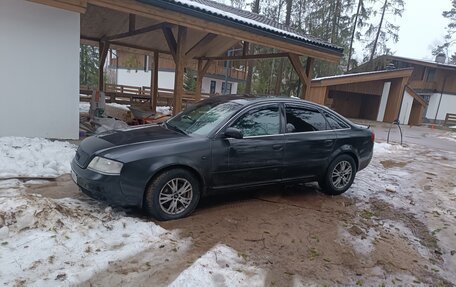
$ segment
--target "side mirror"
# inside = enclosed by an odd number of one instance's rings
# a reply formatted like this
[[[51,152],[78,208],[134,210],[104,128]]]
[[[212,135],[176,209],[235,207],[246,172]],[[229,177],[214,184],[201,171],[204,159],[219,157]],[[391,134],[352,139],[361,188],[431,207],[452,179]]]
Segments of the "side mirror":
[[[225,138],[243,139],[243,134],[241,130],[237,129],[237,128],[230,127],[226,129],[224,134]]]

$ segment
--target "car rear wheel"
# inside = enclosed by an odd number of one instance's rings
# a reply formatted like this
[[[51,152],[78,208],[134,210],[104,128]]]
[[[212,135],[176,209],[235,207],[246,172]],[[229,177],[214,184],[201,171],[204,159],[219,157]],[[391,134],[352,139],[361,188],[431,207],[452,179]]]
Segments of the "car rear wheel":
[[[349,189],[353,182],[356,174],[356,165],[354,159],[349,155],[340,155],[331,163],[324,177],[320,179],[319,184],[322,189],[322,192],[328,195],[339,195],[343,193]]]
[[[150,215],[159,220],[170,220],[182,218],[187,216],[194,211],[199,201],[200,195],[200,187],[198,181],[192,173],[184,169],[171,169],[160,174],[155,178],[154,178],[146,191],[144,201],[144,210]]]

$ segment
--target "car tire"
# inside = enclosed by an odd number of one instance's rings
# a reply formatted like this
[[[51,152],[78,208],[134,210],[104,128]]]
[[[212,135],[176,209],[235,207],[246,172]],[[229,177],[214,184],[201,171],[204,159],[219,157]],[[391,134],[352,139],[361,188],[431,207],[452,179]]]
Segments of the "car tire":
[[[161,173],[152,180],[145,193],[143,206],[145,211],[151,216],[161,221],[178,219],[185,217],[192,213],[198,204],[200,197],[200,184],[198,180],[190,171],[183,169],[171,169]]]
[[[351,186],[354,180],[356,173],[356,165],[354,160],[352,156],[345,154],[343,154],[334,159],[329,166],[326,173],[323,178],[319,179],[319,184],[321,188],[323,193],[329,195],[339,195],[343,193],[348,190]]]

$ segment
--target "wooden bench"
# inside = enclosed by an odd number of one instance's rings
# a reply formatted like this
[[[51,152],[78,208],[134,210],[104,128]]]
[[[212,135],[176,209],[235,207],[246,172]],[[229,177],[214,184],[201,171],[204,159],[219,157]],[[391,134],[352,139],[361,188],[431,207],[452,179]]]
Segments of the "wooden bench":
[[[456,125],[456,114],[447,113],[445,119],[444,125],[447,126],[452,125]]]

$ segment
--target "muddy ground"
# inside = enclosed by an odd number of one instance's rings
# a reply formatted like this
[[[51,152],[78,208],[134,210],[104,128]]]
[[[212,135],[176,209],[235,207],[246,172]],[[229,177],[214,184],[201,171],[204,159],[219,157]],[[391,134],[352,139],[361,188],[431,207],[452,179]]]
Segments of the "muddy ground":
[[[177,254],[175,250],[164,247],[162,262],[151,264],[147,258],[157,250],[149,250],[126,260],[111,263],[110,268],[90,279],[84,286],[116,285],[145,286],[166,286],[197,259],[218,243],[226,244],[234,249],[252,265],[265,270],[267,286],[456,286],[456,154],[450,151],[436,151],[428,147],[412,145],[404,148],[395,146],[391,149],[376,155],[369,167],[359,173],[352,188],[342,196],[331,197],[320,194],[317,186],[312,184],[276,187],[207,198],[202,201],[194,214],[185,219],[168,222],[156,222],[167,230],[179,229],[181,238],[190,238],[192,243],[186,252]],[[84,200],[85,196],[79,192],[68,176],[64,176],[45,185],[28,187],[28,191],[52,198],[72,197]],[[141,213],[131,210],[129,215],[143,217]]]

